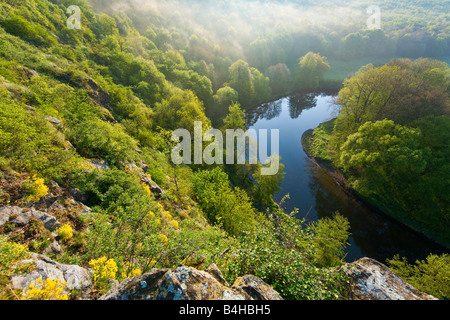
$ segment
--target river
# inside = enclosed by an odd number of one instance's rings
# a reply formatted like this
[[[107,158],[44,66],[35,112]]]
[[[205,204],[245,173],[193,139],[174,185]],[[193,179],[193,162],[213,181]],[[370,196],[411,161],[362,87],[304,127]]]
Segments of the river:
[[[350,221],[351,235],[348,241],[349,245],[346,249],[345,261],[351,262],[363,257],[370,257],[384,263],[386,259],[390,259],[396,254],[407,257],[410,262],[424,259],[431,253],[442,254],[447,250],[387,216],[365,206],[344,192],[327,173],[312,162],[304,152],[301,143],[301,136],[306,130],[315,128],[322,122],[334,118],[338,112],[337,106],[333,104],[333,96],[328,94],[306,93],[298,93],[272,102],[263,104],[247,112],[248,125],[250,129],[279,129],[280,141],[279,145],[281,161],[285,166],[285,175],[279,192],[275,195],[274,199],[278,204],[284,196],[289,194],[290,198],[284,201],[281,205],[285,212],[291,212],[294,208],[298,209],[297,218],[305,218],[306,222],[316,221],[322,217],[331,217],[337,210]]]

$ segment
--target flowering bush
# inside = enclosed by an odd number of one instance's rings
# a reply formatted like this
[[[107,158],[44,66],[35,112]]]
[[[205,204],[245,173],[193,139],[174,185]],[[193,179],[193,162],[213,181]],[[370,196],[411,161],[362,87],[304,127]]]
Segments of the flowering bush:
[[[39,278],[27,288],[25,288],[22,295],[21,300],[68,300],[68,295],[64,293],[65,282],[58,279],[53,280],[48,278],[44,281],[40,278]]]
[[[137,267],[133,264],[129,262],[125,262],[123,266],[124,271],[121,273],[121,277],[123,278],[134,277],[141,275],[142,273],[141,269]]]
[[[8,290],[3,290],[9,283],[10,277],[15,274],[19,274],[31,271],[32,264],[17,263],[25,259],[29,259],[30,255],[27,251],[27,247],[21,244],[16,243],[8,240],[6,236],[0,234],[0,300],[8,299],[12,299],[14,297],[8,295]]]
[[[163,234],[159,234],[161,238],[164,245],[167,245],[168,243],[168,238],[167,236]]]
[[[39,178],[38,176],[34,175],[31,180],[29,179],[24,183],[24,187],[26,190],[27,196],[25,197],[25,201],[38,201],[44,196],[48,193],[48,188],[45,184],[43,178]]]
[[[175,220],[171,220],[171,222],[172,226],[176,229],[179,229],[179,225],[177,221]]]
[[[70,224],[66,223],[56,231],[56,232],[63,241],[66,241],[72,238],[73,234],[73,230]]]
[[[116,277],[116,273],[118,269],[117,265],[113,259],[106,260],[108,259],[104,256],[98,259],[94,259],[89,262],[89,266],[92,268],[93,272],[93,278],[94,282],[96,282],[100,280],[106,280],[110,278],[115,279]]]

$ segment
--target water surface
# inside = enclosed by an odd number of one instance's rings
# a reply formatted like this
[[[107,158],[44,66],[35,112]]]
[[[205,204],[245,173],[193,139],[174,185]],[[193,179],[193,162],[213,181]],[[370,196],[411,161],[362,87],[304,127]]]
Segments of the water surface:
[[[281,161],[285,166],[285,175],[280,191],[276,194],[274,199],[278,204],[285,195],[289,194],[290,198],[282,203],[283,210],[290,213],[295,207],[299,210],[297,217],[312,221],[325,217],[331,217],[337,210],[350,221],[351,235],[347,249],[346,261],[351,262],[362,257],[370,257],[382,262],[396,254],[407,257],[412,263],[418,259],[422,260],[431,253],[438,253],[449,252],[435,243],[388,217],[363,205],[351,196],[347,195],[338,184],[320,168],[311,161],[303,150],[301,143],[301,136],[306,130],[315,128],[322,122],[332,119],[337,115],[338,109],[333,103],[333,96],[321,94],[310,93],[306,94],[297,94],[268,103],[259,106],[247,113],[249,129],[279,129],[280,141],[279,145]]]

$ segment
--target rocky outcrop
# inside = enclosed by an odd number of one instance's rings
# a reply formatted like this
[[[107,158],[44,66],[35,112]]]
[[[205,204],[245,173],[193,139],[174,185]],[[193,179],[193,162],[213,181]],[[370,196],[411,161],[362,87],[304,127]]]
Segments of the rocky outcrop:
[[[0,227],[7,222],[9,222],[17,226],[24,226],[28,224],[32,218],[38,219],[43,223],[45,228],[50,231],[53,231],[59,227],[60,225],[56,218],[44,212],[37,210],[33,208],[22,208],[15,206],[6,206],[0,208]]]
[[[151,179],[148,176],[148,175],[143,172],[140,172],[140,176],[141,182],[142,182],[147,185],[148,185],[152,193],[153,193],[158,197],[164,194],[166,191],[164,190]]]
[[[346,290],[345,298],[353,300],[437,300],[436,298],[420,291],[407,283],[383,264],[375,260],[368,258],[363,258],[359,260],[345,265],[340,269],[344,271],[346,277],[349,281]]]
[[[252,300],[256,299],[265,300],[282,300],[278,293],[260,279],[252,276],[248,276],[238,279],[235,285],[230,287],[215,266],[208,268],[213,274],[190,267],[183,266],[173,269],[152,269],[149,273],[136,277],[127,279],[101,297],[100,300]]]
[[[237,288],[241,289],[247,293],[253,300],[283,300],[279,294],[272,287],[268,285],[261,279],[253,275],[245,275],[245,276],[237,278],[232,288]]]
[[[21,261],[21,263],[25,264],[29,263],[34,265],[33,271],[24,275],[13,276],[11,279],[12,288],[22,290],[35,282],[38,278],[42,278],[42,280],[48,279],[48,278],[53,280],[58,279],[66,282],[66,286],[65,291],[67,292],[74,289],[77,290],[81,290],[84,295],[88,294],[92,287],[91,277],[90,272],[86,269],[76,265],[67,265],[58,263],[43,255],[32,253],[31,255],[31,259]]]

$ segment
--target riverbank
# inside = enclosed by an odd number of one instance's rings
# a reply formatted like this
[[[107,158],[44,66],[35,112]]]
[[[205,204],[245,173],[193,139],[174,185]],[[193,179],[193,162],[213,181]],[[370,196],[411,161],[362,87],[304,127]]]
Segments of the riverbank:
[[[408,228],[422,237],[442,247],[444,252],[450,250],[450,246],[443,240],[435,238],[410,221],[391,211],[386,208],[381,208],[370,200],[362,196],[351,187],[346,177],[341,171],[334,167],[331,159],[323,158],[314,156],[312,148],[314,140],[313,139],[314,129],[309,129],[302,134],[301,141],[302,147],[305,153],[314,164],[324,170],[326,174],[332,178],[336,184],[340,186],[345,193],[353,198],[363,205],[375,212],[382,215],[388,219],[403,226]],[[318,127],[324,128],[324,122]],[[322,130],[321,130],[324,135],[328,134]],[[333,121],[328,121],[327,123],[329,123]]]

